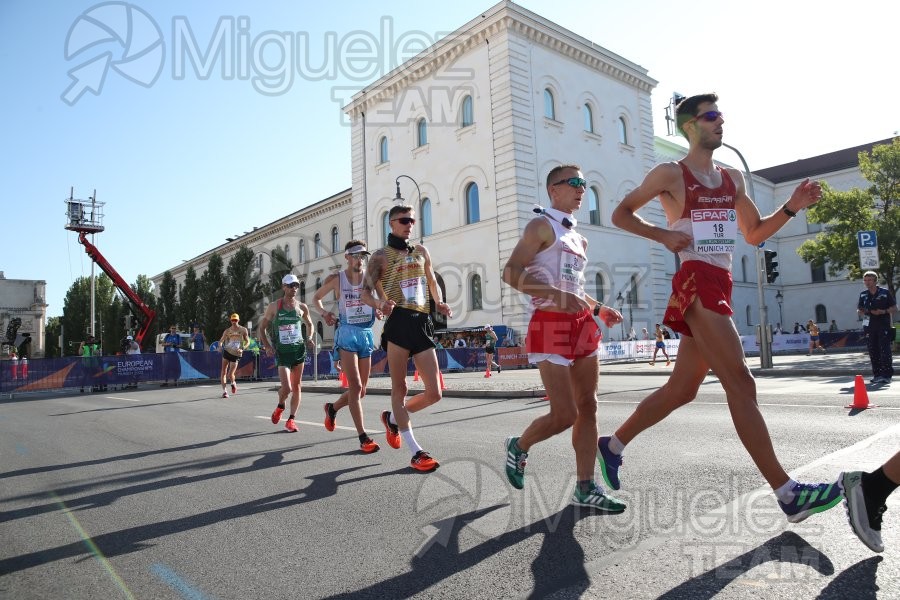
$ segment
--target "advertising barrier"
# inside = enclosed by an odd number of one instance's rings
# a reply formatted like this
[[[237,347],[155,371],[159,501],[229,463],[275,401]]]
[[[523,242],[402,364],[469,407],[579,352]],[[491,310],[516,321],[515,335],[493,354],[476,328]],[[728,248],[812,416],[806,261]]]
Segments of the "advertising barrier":
[[[23,369],[16,361],[0,360],[0,393],[14,393],[70,388],[78,388],[86,391],[105,386],[125,386],[160,381],[220,380],[222,357],[220,352],[183,352],[175,353],[34,359],[28,361],[28,369]],[[655,340],[605,342],[600,345],[600,361],[648,361],[654,356]],[[471,371],[486,369],[485,353],[482,348],[437,349],[438,364],[442,371]],[[273,357],[245,352],[238,364],[236,377],[246,379],[277,379],[277,370]],[[304,379],[338,377],[331,350],[321,350],[315,355],[318,371],[314,370],[314,355],[308,355],[304,369]],[[866,337],[861,331],[821,333],[820,340],[826,348],[866,348]],[[804,334],[781,334],[773,336],[773,353],[806,352],[810,336]],[[504,368],[523,368],[529,366],[524,346],[496,348],[495,360]],[[378,349],[372,355],[371,375],[389,375],[386,351]],[[755,336],[740,336],[746,354],[756,354],[759,350]],[[664,344],[671,359],[677,356],[680,339],[666,339]],[[408,363],[408,374],[412,374],[415,368],[411,358]],[[661,351],[656,358],[663,360]]]

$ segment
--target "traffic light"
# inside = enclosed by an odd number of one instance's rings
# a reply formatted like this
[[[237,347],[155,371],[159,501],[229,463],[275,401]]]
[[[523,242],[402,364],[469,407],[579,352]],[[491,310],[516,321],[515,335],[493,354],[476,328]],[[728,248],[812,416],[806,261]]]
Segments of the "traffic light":
[[[778,262],[775,260],[777,256],[777,252],[770,250],[764,250],[765,270],[768,284],[772,283],[779,277],[778,266]]]

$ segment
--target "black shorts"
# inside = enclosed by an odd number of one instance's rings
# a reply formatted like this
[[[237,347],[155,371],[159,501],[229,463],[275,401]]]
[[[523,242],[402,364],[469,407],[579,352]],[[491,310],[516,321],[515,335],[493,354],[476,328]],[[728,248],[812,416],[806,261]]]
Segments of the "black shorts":
[[[485,346],[484,351],[487,354],[494,354],[495,352],[494,346]]]
[[[409,351],[409,355],[414,355],[426,350],[436,348],[433,341],[434,331],[434,324],[429,314],[398,307],[395,307],[385,324],[381,338],[381,348],[387,350],[388,342],[393,343]]]
[[[240,355],[236,355],[232,354],[227,350],[223,350],[223,360],[225,360],[229,362],[238,362],[241,357]]]

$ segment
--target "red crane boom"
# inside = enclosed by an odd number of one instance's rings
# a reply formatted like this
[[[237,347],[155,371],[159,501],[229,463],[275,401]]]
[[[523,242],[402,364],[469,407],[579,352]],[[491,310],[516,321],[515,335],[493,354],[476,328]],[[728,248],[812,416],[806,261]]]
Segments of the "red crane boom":
[[[150,328],[157,313],[151,308],[137,295],[100,252],[98,248],[88,241],[86,231],[79,231],[79,241],[85,248],[87,254],[111,279],[116,287],[132,304],[143,316],[139,330],[134,337],[139,346],[142,346],[142,340]]]

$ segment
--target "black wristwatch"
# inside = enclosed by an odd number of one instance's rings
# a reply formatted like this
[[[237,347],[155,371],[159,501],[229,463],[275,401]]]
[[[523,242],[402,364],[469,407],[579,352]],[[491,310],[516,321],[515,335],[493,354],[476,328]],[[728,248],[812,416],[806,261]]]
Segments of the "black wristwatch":
[[[796,217],[797,213],[791,210],[787,207],[786,203],[782,208],[782,212],[783,212],[791,218]]]

